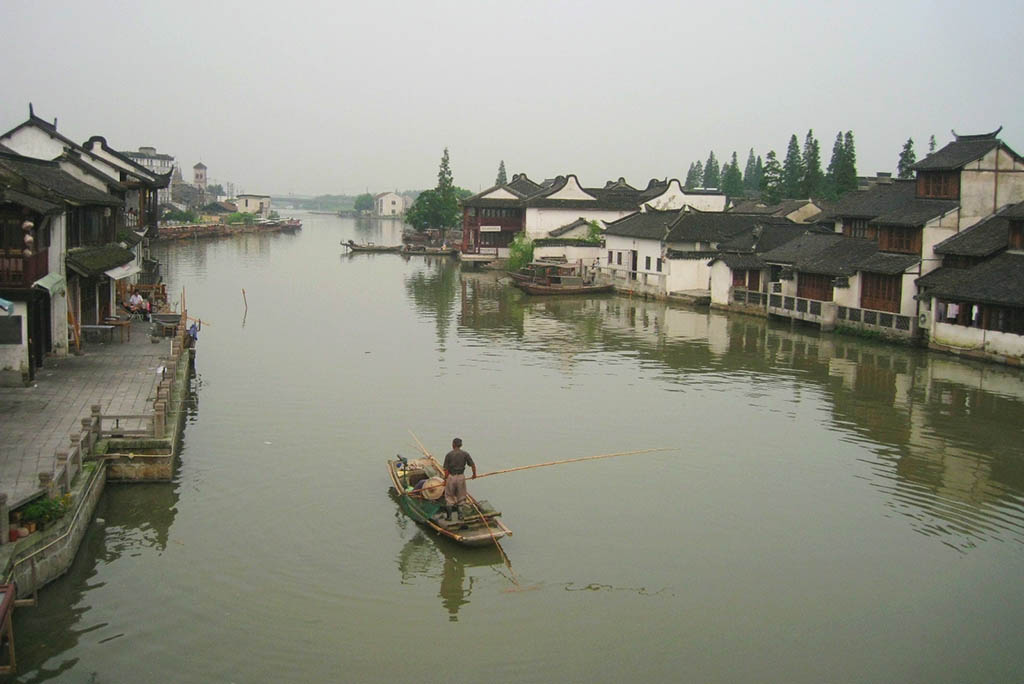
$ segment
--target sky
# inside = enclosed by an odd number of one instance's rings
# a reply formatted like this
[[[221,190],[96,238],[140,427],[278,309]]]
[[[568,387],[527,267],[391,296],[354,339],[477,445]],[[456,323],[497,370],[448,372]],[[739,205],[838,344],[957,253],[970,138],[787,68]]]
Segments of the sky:
[[[574,172],[585,187],[621,177],[638,187],[652,178],[684,178],[690,163],[714,153],[721,163],[737,151],[741,169],[751,148],[762,157],[773,148],[781,160],[793,133],[802,144],[809,128],[820,141],[823,167],[828,163],[837,131],[854,131],[859,174],[894,171],[902,144],[912,136],[919,159],[926,155],[929,135],[943,146],[953,134],[988,132],[1002,126],[1001,140],[1024,154],[1024,60],[1019,49],[1024,3],[1013,1],[714,2],[625,2],[366,0],[362,2],[108,2],[0,0],[0,20],[5,39],[1,58],[0,130],[9,130],[27,118],[28,104],[74,141],[101,134],[117,150],[149,145],[176,157],[188,180],[194,163],[203,161],[213,182],[234,182],[237,191],[281,195],[351,194],[434,187],[442,150],[448,147],[455,184],[476,191],[492,186],[502,159],[509,174],[524,172],[536,180]]]

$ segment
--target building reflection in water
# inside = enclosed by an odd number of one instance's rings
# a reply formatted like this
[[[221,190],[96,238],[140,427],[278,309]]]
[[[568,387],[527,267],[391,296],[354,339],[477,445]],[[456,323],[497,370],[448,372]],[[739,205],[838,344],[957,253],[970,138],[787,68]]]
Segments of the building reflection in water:
[[[819,331],[755,317],[681,307],[662,302],[617,296],[556,299],[525,297],[491,272],[460,274],[459,336],[478,336],[497,348],[526,349],[557,354],[559,368],[569,374],[580,358],[592,359],[592,351],[617,352],[659,368],[668,382],[695,383],[711,374],[748,375],[753,383],[782,378],[790,384],[794,400],[809,396],[822,403],[822,425],[840,440],[867,446],[874,455],[866,481],[886,494],[888,506],[916,530],[964,552],[987,540],[1024,542],[1024,423],[1024,374],[1018,369],[964,361],[928,351]]]

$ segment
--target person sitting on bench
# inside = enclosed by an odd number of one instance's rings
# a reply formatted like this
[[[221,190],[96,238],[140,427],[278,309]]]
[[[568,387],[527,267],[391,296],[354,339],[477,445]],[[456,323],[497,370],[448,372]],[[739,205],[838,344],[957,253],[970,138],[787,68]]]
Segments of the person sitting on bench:
[[[123,303],[123,307],[131,314],[140,316],[144,320],[149,321],[149,308],[148,304],[139,293],[137,290],[134,290],[127,303]]]

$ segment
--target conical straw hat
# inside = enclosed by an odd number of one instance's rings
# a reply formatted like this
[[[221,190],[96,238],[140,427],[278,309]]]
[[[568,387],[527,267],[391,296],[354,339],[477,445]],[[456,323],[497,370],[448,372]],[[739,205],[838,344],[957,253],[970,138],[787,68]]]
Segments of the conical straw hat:
[[[435,500],[441,497],[444,493],[445,483],[444,479],[439,477],[432,477],[425,481],[421,489],[424,497],[431,500]]]

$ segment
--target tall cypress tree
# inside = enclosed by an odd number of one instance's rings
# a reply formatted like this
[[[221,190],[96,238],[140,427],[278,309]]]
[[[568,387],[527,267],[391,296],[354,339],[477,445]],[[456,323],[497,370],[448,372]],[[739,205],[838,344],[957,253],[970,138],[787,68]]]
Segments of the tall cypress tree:
[[[505,166],[503,160],[501,160],[499,166],[495,183],[495,185],[505,185],[507,182],[507,176]]]
[[[759,190],[759,182],[757,176],[757,167],[753,148],[751,148],[748,157],[743,174],[743,184],[744,190],[747,195],[753,195]]]
[[[908,138],[899,156],[897,167],[897,177],[901,179],[910,179],[914,177],[913,165],[916,163],[916,155],[914,149],[914,143],[912,138]]]
[[[782,166],[782,196],[786,198],[794,198],[801,195],[801,186],[804,174],[804,165],[797,137],[793,133],[788,145],[786,157]]]
[[[804,174],[802,180],[800,197],[809,199],[822,197],[824,177],[821,168],[820,148],[819,143],[813,135],[813,130],[809,129],[805,139],[803,151]]]
[[[717,160],[713,151],[711,151],[707,161],[704,165],[703,170],[703,187],[708,188],[718,188],[720,185],[720,171]]]
[[[690,170],[687,175],[687,188],[692,189],[701,188],[703,181],[703,168],[702,164],[699,160],[691,164]]]
[[[759,195],[764,172],[764,165],[762,159],[759,154],[756,161],[755,180],[756,178],[755,192]]]
[[[824,194],[825,198],[830,199],[837,199],[839,195],[839,178],[842,174],[844,150],[843,143],[843,135],[841,131],[837,133],[833,149],[831,158],[826,172]]]
[[[691,189],[695,187],[694,182],[694,164],[692,161],[686,173],[684,184],[684,189]]]
[[[840,178],[840,183],[837,188],[838,193],[841,195],[857,188],[858,184],[856,164],[856,155],[854,141],[854,137],[852,131],[847,131],[844,136],[843,147],[843,173]]]
[[[936,140],[934,135],[933,133],[930,137],[929,144],[929,154],[933,153],[935,151],[936,147]]]
[[[761,189],[761,198],[763,202],[769,205],[776,204],[781,200],[781,196],[783,183],[783,170],[777,159],[775,151],[771,150],[767,155],[764,163],[760,189]]]
[[[732,153],[731,161],[726,165],[722,180],[722,190],[727,196],[734,197],[739,197],[744,195],[744,189],[743,176],[738,165],[737,152]]]

